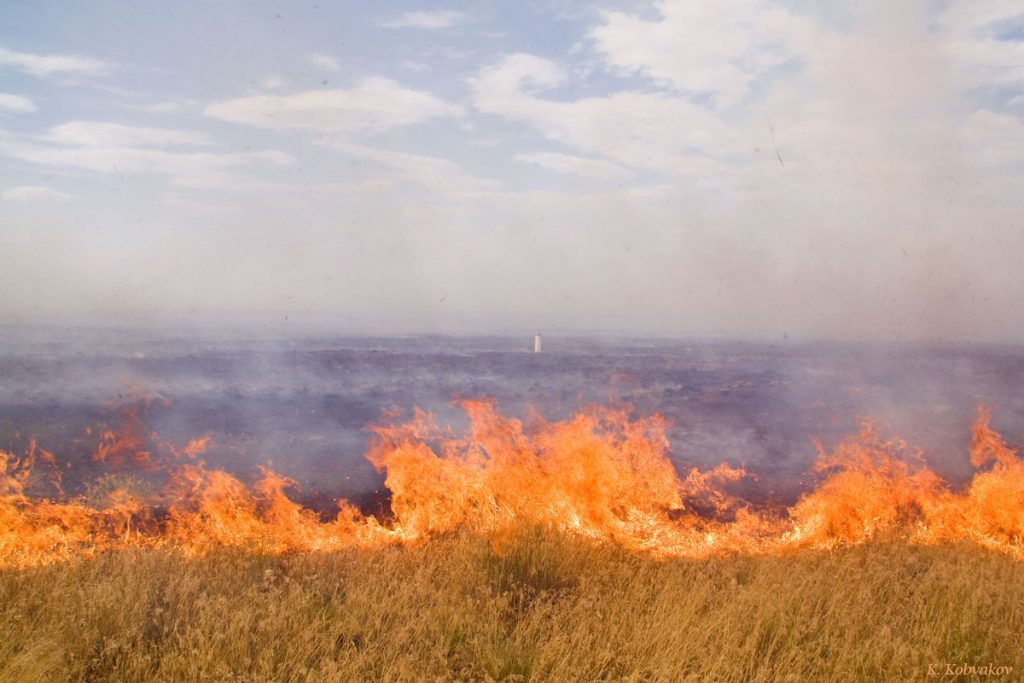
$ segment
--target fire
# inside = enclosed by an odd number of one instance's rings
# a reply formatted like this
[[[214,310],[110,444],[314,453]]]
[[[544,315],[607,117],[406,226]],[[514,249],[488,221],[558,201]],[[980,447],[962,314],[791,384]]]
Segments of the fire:
[[[977,468],[993,461],[992,468],[975,476],[967,492],[961,522],[975,540],[996,547],[1009,545],[1019,549],[1024,541],[1024,464],[1018,456],[1017,452],[1006,445],[1001,436],[992,430],[989,425],[990,414],[987,409],[982,409],[972,431],[971,461]]]
[[[816,490],[802,498],[788,513],[794,528],[788,537],[795,542],[825,547],[843,542],[861,542],[879,534],[905,529],[929,528],[928,521],[936,509],[946,505],[949,494],[941,479],[925,466],[921,453],[900,440],[882,440],[870,424],[864,424],[859,434],[842,442],[832,453],[820,452],[814,470],[829,475]]]
[[[428,415],[419,414],[411,424],[377,429],[377,440],[367,457],[387,474],[386,485],[392,494],[392,509],[398,526],[415,536],[466,526],[478,530],[492,530],[519,519],[559,527],[595,537],[627,538],[638,536],[662,511],[682,508],[680,482],[666,454],[668,444],[660,418],[631,423],[624,411],[597,410],[581,413],[564,422],[540,425],[528,435],[519,421],[499,416],[492,402],[462,402],[471,425],[468,435],[452,437],[436,426]]]
[[[328,521],[293,500],[296,482],[267,468],[251,487],[225,471],[208,468],[201,457],[211,443],[207,435],[182,446],[156,442],[138,411],[126,410],[121,430],[99,429],[93,466],[130,469],[159,484],[154,490],[122,485],[100,496],[68,495],[62,486],[60,461],[32,440],[22,457],[0,451],[0,566],[30,566],[129,547],[164,546],[195,554],[223,545],[270,553],[318,551],[353,546],[422,542],[438,534],[468,529],[499,541],[518,524],[538,525],[629,548],[664,555],[701,557],[714,553],[765,553],[804,547],[823,549],[892,534],[915,544],[965,540],[1024,557],[1024,462],[990,426],[990,412],[981,410],[971,432],[970,459],[978,471],[967,486],[957,492],[928,467],[921,453],[899,439],[884,439],[868,424],[830,452],[820,447],[813,473],[822,480],[788,509],[759,508],[729,492],[731,485],[749,474],[724,464],[707,471],[692,469],[681,477],[670,460],[666,421],[658,415],[635,419],[626,408],[593,407],[559,422],[533,416],[527,423],[501,415],[492,400],[460,402],[470,424],[464,434],[440,425],[432,415],[417,410],[410,421],[374,427],[367,459],[384,474],[392,512],[386,520],[364,515],[348,501],[339,500],[337,517]]]
[[[108,463],[114,467],[130,466],[139,469],[155,469],[156,465],[152,462],[150,451],[146,449],[147,438],[143,421],[139,408],[133,406],[123,408],[122,413],[123,420],[121,430],[115,430],[109,427],[100,431],[98,443],[92,457],[95,462]],[[144,399],[141,408],[148,408],[149,401]]]

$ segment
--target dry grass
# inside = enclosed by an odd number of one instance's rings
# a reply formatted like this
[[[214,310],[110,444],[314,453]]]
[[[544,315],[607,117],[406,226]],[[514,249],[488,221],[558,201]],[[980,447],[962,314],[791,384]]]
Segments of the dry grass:
[[[463,533],[415,547],[273,557],[224,550],[190,560],[170,551],[126,551],[65,565],[0,573],[0,679],[12,681],[196,681],[527,680],[532,681],[625,680],[645,681],[926,680],[929,664],[995,664],[1015,667],[1009,681],[1024,674],[1024,563],[968,545],[913,547],[894,540],[828,552],[809,551],[783,556],[664,561],[528,529],[505,542],[499,555],[486,540]]]

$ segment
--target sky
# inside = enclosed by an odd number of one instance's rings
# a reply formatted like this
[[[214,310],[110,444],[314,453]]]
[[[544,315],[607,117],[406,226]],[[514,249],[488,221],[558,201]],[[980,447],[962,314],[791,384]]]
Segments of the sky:
[[[539,331],[772,339],[1015,342],[1024,332],[1024,7],[1016,0],[810,2],[572,1],[417,3],[213,1],[91,3],[7,0],[0,5],[0,321],[17,324],[215,324],[233,320],[355,333],[527,333]]]

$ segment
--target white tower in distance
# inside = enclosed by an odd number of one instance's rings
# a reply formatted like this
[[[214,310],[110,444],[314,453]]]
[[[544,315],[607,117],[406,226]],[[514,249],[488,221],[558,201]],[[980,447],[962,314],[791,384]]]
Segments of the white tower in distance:
[[[541,334],[537,333],[534,338],[534,353],[537,354],[541,353],[542,349],[542,341]]]

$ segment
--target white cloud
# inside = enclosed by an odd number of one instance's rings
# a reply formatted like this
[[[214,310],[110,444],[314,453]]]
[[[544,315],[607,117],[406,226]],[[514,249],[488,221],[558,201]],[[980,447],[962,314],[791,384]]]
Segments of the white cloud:
[[[1024,86],[1024,40],[1000,39],[994,35],[994,29],[1009,22],[1024,20],[1024,9],[1017,0],[993,0],[986,2],[954,0],[939,17],[939,24],[945,30],[950,52],[956,57],[959,66],[975,86],[993,85],[998,86]]]
[[[74,121],[54,126],[43,138],[54,144],[94,147],[161,147],[207,145],[212,144],[205,133],[187,130],[130,126],[106,122],[86,121]]]
[[[422,61],[408,60],[404,60],[397,66],[404,71],[417,72],[422,72],[427,70],[430,68],[428,64]]]
[[[199,104],[196,100],[186,99],[179,99],[175,100],[165,100],[135,107],[139,110],[154,113],[165,114],[189,112],[199,109]]]
[[[483,91],[491,102],[495,97],[502,96],[520,99],[520,89],[542,89],[555,87],[565,82],[567,78],[566,70],[556,62],[526,53],[517,53],[507,56],[499,63],[481,70],[477,77],[471,81],[478,91]]]
[[[615,180],[627,177],[631,174],[622,167],[607,161],[549,152],[550,153],[541,153],[519,154],[514,157],[516,161],[538,165],[549,170],[563,173],[580,175],[600,180]]]
[[[499,64],[483,69],[470,80],[475,105],[479,110],[531,125],[545,137],[585,153],[604,157],[623,165],[657,170],[674,175],[709,176],[727,171],[731,167],[716,157],[737,153],[737,135],[712,113],[681,97],[658,93],[622,91],[605,96],[569,100],[539,97],[536,91],[562,84],[567,78],[564,69],[554,62],[526,54],[516,54],[507,57]]]
[[[360,130],[384,130],[422,122],[432,118],[459,115],[461,109],[427,92],[409,89],[390,79],[380,77],[366,78],[350,89],[313,90],[287,95],[257,95],[212,103],[203,111],[206,115],[228,121],[266,128],[303,129],[325,132],[346,132]]]
[[[981,2],[974,0],[953,0],[942,13],[941,20],[944,25],[958,33],[978,31],[996,23],[1024,15],[1024,9],[1017,0],[988,0]]]
[[[499,185],[492,180],[481,178],[465,173],[459,166],[450,160],[379,149],[355,144],[342,140],[334,140],[323,143],[352,157],[369,161],[388,167],[396,175],[398,179],[437,190],[453,192],[465,192],[491,190]]]
[[[394,186],[396,181],[392,178],[378,177],[369,177],[358,181],[337,181],[305,185],[302,189],[330,196],[335,196],[343,194],[365,196],[387,190]]]
[[[4,93],[0,93],[0,113],[12,112],[13,113],[22,113],[35,112],[37,108],[33,101],[29,98],[17,95]]]
[[[462,21],[466,17],[462,12],[447,10],[438,10],[434,11],[415,11],[407,12],[393,18],[381,21],[379,25],[386,28],[406,28],[435,29],[448,28]]]
[[[262,88],[270,90],[278,90],[284,88],[286,84],[284,79],[276,75],[271,75],[264,79],[260,84]]]
[[[9,136],[0,137],[0,154],[32,163],[53,167],[81,169],[112,175],[147,175],[166,176],[177,185],[197,187],[229,187],[233,181],[232,172],[256,165],[283,166],[293,162],[293,158],[285,153],[271,150],[242,153],[222,153],[166,150],[165,146],[208,144],[204,135],[188,131],[124,126],[99,122],[73,122],[52,128],[36,142],[22,140]]]
[[[0,48],[0,65],[7,65],[38,77],[44,77],[56,74],[101,75],[110,70],[111,64],[91,58],[74,55],[42,55],[13,51]]]
[[[980,167],[996,168],[1024,163],[1024,122],[1017,118],[988,111],[977,111],[970,116],[964,128],[964,141],[968,148],[972,150],[970,161]]]
[[[89,147],[71,148],[27,146],[1,150],[13,157],[43,165],[84,169],[109,174],[167,175],[177,184],[198,187],[212,187],[229,183],[225,172],[232,169],[244,168],[254,163],[268,163],[274,165],[283,165],[291,162],[291,156],[278,152],[259,152],[238,154],[184,153],[167,152],[162,150],[122,147]]]
[[[789,49],[768,27],[770,6],[759,0],[743,0],[726,4],[693,2],[689,0],[662,0],[656,4],[660,15],[655,21],[619,12],[606,12],[603,23],[589,33],[596,49],[614,69],[629,73],[640,73],[694,95],[710,96],[722,104],[733,104],[747,95],[754,80],[768,70],[785,62],[792,57]]]
[[[310,61],[316,66],[328,71],[340,71],[341,66],[337,59],[329,55],[320,53],[309,54]]]
[[[41,186],[24,185],[10,188],[0,193],[0,197],[3,201],[25,203],[45,201],[64,201],[71,198],[69,194],[57,191],[47,187]]]
[[[158,93],[151,91],[143,91],[113,86],[106,82],[89,82],[87,86],[115,96],[119,100],[118,104],[128,109],[142,112],[162,114],[193,113],[200,110],[203,103],[198,100],[186,97],[175,96],[168,93]]]

